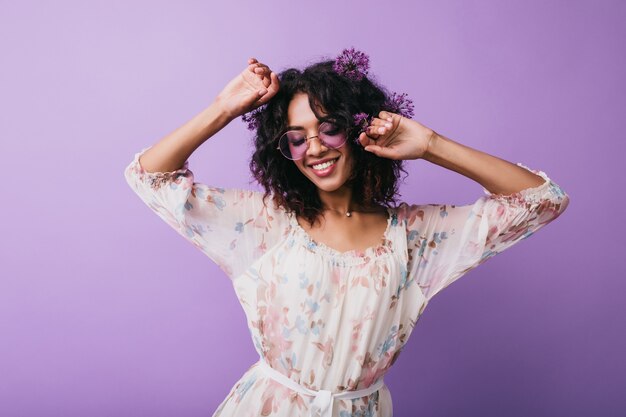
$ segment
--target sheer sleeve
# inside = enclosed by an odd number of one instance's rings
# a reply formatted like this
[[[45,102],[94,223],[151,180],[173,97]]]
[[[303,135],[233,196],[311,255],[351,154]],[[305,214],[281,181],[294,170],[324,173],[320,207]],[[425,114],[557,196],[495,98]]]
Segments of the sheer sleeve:
[[[146,205],[162,219],[212,260],[232,279],[237,277],[282,236],[288,223],[283,210],[275,208],[270,197],[267,206],[263,203],[263,193],[251,190],[229,189],[208,186],[194,181],[194,175],[190,169],[188,160],[180,169],[169,172],[145,172],[138,159],[151,145],[136,153],[133,160],[126,168],[124,172],[127,183]]]
[[[543,184],[508,195],[493,194],[483,187],[484,195],[472,204],[460,206],[441,204],[411,205],[404,203],[400,205],[402,214],[406,222],[407,242],[409,261],[408,269],[410,277],[415,280],[428,300],[462,276],[485,261],[531,235],[558,217],[569,205],[569,196],[543,172],[531,169],[521,163],[516,164],[540,176],[545,180]]]

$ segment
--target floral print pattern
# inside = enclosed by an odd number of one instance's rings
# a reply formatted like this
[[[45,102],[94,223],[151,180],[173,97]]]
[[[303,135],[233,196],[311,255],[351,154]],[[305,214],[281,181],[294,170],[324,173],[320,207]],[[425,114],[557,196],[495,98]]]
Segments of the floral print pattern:
[[[568,206],[569,196],[543,172],[518,164],[546,180],[542,185],[510,195],[493,195],[488,190],[474,203],[461,206],[442,204],[402,204],[388,210],[388,224],[379,244],[366,249],[341,252],[311,239],[292,214],[274,205],[270,198],[264,203],[261,192],[213,187],[195,181],[187,160],[179,170],[161,173],[146,172],[138,160],[149,147],[137,152],[124,173],[127,183],[148,207],[219,266],[230,280],[245,314],[252,341],[258,353],[270,366],[308,389],[337,391],[365,389],[383,376],[396,361],[428,303],[435,295],[472,269],[532,234],[559,216]],[[256,362],[239,378],[212,417],[308,416],[313,397],[300,394],[265,376]],[[388,417],[392,415],[392,400],[387,385],[366,397],[349,400],[335,400],[333,415],[341,417],[355,416]]]

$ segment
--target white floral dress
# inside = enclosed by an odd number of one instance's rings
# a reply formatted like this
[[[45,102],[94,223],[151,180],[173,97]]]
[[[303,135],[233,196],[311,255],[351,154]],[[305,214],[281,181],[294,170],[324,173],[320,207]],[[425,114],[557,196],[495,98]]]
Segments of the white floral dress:
[[[569,196],[543,172],[516,164],[546,179],[542,185],[511,195],[493,195],[483,188],[485,195],[472,204],[462,206],[433,204],[401,204],[388,210],[387,228],[379,244],[362,251],[340,252],[311,239],[292,214],[274,206],[270,198],[264,206],[261,192],[213,187],[195,181],[187,161],[176,172],[146,173],[138,162],[147,147],[137,153],[125,170],[125,178],[133,190],[153,211],[218,265],[230,279],[246,316],[253,343],[259,355],[270,367],[310,390],[327,390],[335,393],[366,388],[382,377],[397,359],[430,299],[465,273],[530,235],[559,216],[569,204]],[[213,417],[310,416],[313,397],[296,392],[266,376],[255,362],[239,379],[215,412]],[[333,416],[392,417],[392,397],[385,384],[378,391],[357,399],[337,399],[331,407]]]

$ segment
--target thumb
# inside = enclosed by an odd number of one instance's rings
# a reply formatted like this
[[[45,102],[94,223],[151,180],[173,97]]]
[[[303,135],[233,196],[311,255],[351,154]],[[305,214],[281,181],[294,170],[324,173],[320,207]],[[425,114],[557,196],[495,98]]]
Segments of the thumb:
[[[386,158],[391,159],[395,159],[396,153],[391,149],[386,147],[382,147],[378,145],[369,145],[364,148],[364,150],[373,153],[377,156]]]
[[[252,109],[259,107],[261,103],[260,104],[261,99],[268,91],[267,89],[262,87],[258,89],[254,92],[248,95],[242,100],[242,104],[246,107],[252,107]]]
[[[278,76],[272,71],[270,75],[270,85],[264,88],[262,87],[259,91],[259,103],[264,104],[271,100],[273,96],[275,96],[279,89],[279,83]]]

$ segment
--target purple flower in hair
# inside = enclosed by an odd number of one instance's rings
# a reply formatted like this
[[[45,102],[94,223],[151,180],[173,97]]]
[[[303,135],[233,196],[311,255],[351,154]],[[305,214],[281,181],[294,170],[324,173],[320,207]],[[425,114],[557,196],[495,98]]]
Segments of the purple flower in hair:
[[[362,128],[361,129],[361,131],[365,129],[369,123],[368,119],[369,115],[363,112],[361,112],[354,115],[353,114],[354,120],[354,125]]]
[[[407,97],[407,93],[398,94],[394,91],[389,99],[385,101],[384,106],[390,112],[399,114],[407,118],[412,118],[414,114],[414,106],[412,100]]]
[[[359,137],[362,132],[366,131],[367,128],[369,124],[369,115],[363,112],[359,112],[361,113],[354,114],[353,116],[354,122],[354,126],[359,129],[358,130],[356,136],[354,140],[357,144],[359,141]]]
[[[369,67],[369,59],[368,55],[361,51],[355,50],[355,48],[348,49],[344,49],[340,55],[336,59],[333,65],[333,69],[338,73],[347,77],[355,81],[360,81],[365,75],[366,77]]]
[[[248,124],[247,128],[252,131],[258,129],[259,123],[260,113],[264,110],[265,106],[264,105],[242,115],[241,118],[243,122]]]

